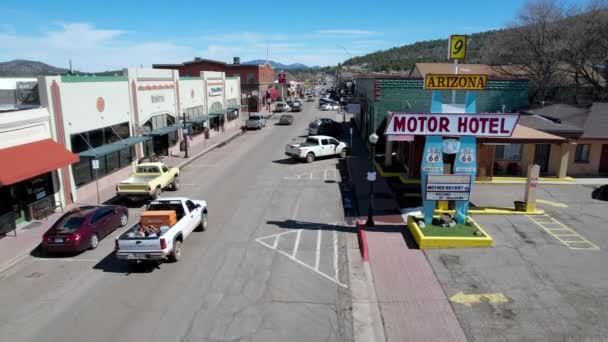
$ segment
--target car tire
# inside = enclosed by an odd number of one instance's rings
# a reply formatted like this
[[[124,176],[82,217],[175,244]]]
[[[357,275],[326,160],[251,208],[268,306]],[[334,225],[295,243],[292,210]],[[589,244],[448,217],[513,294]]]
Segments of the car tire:
[[[198,227],[197,226],[197,231],[203,232],[204,231],[208,228],[208,215],[207,213],[203,213],[201,216],[201,220]]]
[[[161,189],[160,188],[156,188],[153,192],[151,196],[153,200],[155,200],[159,198],[161,193]]]
[[[178,240],[177,239],[174,243],[173,250],[170,255],[170,258],[171,262],[178,262],[181,258],[181,254],[182,242]]]
[[[128,215],[129,214],[125,213],[121,215],[120,220],[120,227],[125,227],[128,223]]]
[[[343,148],[340,153],[340,158],[346,158],[347,154],[347,149],[345,148]]]
[[[96,233],[92,235],[91,236],[89,239],[89,249],[93,250],[97,248],[99,243],[99,238],[97,234]]]
[[[173,191],[175,191],[179,190],[179,177],[176,176],[171,184],[171,187]]]
[[[314,161],[315,157],[313,153],[311,152],[310,152],[306,155],[306,159],[305,159],[307,163],[312,163]]]

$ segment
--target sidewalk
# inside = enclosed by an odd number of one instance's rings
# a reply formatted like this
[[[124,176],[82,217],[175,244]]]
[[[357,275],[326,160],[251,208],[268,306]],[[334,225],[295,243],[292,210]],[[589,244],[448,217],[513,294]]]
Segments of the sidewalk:
[[[56,213],[41,221],[34,221],[22,227],[18,228],[16,236],[11,232],[7,235],[0,238],[0,272],[2,272],[20,261],[38,246],[41,241],[43,234],[63,213]],[[200,144],[193,144],[189,153],[190,157],[187,159],[179,156],[167,157],[163,161],[171,166],[184,167],[190,163],[214,149],[219,145],[227,142],[243,134],[240,128],[236,128],[225,131],[223,134],[217,134],[203,142],[201,140]],[[105,202],[111,199],[115,196],[115,186],[100,189],[100,198],[101,202]],[[78,204],[88,203],[93,204],[97,203],[96,193],[93,197],[79,199]],[[65,211],[71,209],[71,206],[63,210]]]
[[[374,219],[377,226],[366,229],[370,264],[387,341],[467,341],[463,331],[457,320],[448,300],[423,252],[417,248],[403,221],[397,204],[385,180],[378,175],[374,191]],[[364,221],[367,216],[369,193],[369,184],[366,180],[366,175],[369,168],[369,154],[357,132],[353,139],[353,144],[348,163],[350,178],[354,185],[359,215]]]

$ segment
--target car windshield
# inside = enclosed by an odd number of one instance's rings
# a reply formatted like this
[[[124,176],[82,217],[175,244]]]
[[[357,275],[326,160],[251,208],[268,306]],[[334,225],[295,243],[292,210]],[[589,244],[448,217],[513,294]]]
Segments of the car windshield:
[[[84,217],[69,217],[64,220],[58,227],[58,228],[62,229],[75,230],[81,227],[85,219]]]
[[[250,120],[260,120],[260,116],[250,116]]]
[[[158,167],[154,166],[141,166],[137,167],[137,173],[159,173]]]

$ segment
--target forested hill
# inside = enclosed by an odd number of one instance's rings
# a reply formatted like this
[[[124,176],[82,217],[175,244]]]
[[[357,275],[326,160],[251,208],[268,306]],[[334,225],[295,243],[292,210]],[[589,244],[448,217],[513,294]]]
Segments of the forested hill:
[[[424,41],[380,51],[346,60],[342,65],[356,65],[368,70],[377,71],[391,71],[409,70],[417,61],[426,62],[443,62],[447,61],[447,53],[448,39],[437,39],[439,40]],[[504,30],[495,30],[469,35],[466,63],[482,63],[486,62],[487,51],[484,51],[485,47],[490,45],[489,43],[504,32]]]

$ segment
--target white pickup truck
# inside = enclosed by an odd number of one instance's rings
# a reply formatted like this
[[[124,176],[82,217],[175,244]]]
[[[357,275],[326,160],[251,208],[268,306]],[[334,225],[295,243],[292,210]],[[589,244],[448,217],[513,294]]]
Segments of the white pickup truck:
[[[346,157],[347,153],[347,144],[329,136],[316,135],[314,136],[309,136],[304,143],[298,144],[287,144],[285,154],[293,158],[300,160],[304,160],[308,163],[313,162],[318,157],[338,155],[342,158]]]
[[[208,213],[206,201],[175,197],[177,198],[164,198],[153,201],[149,204],[147,211],[175,211],[177,222],[165,231],[161,230],[161,234],[153,234],[153,236],[138,236],[137,232],[141,229],[139,222],[116,238],[115,244],[116,254],[117,258],[135,262],[142,260],[162,260],[168,258],[172,261],[176,262],[181,258],[183,241],[189,236],[191,232],[197,229],[201,231],[205,230],[208,225]]]

